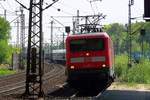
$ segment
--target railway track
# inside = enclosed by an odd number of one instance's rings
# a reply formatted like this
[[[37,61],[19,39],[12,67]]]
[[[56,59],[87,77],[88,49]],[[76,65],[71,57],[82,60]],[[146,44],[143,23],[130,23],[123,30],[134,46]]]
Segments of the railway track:
[[[12,80],[11,85],[9,80],[9,84],[2,86],[0,86],[0,95],[4,96],[8,96],[14,94],[22,94],[25,90],[25,78],[17,82],[13,81]],[[57,65],[52,65],[50,66],[54,68],[50,68],[49,71],[49,73],[47,69],[48,68],[44,69],[47,71],[44,75],[43,78],[43,84],[44,92],[48,91],[48,89],[51,85],[50,84],[54,81],[52,80],[56,80],[54,79],[60,76],[58,75],[62,76],[63,73],[64,75],[64,67],[59,65],[55,66]],[[25,73],[20,74],[20,72],[18,75],[10,76],[11,78],[15,77],[14,78],[17,79],[16,77],[20,77],[24,75]],[[18,76],[19,75],[21,76]]]
[[[25,79],[25,72],[19,72],[19,73],[7,76],[6,76],[2,78],[0,78],[0,89],[2,86],[11,85],[12,82],[16,82],[20,80],[21,81]]]
[[[101,98],[100,97],[105,90],[107,88],[102,88],[104,89],[100,91],[96,91],[89,93],[88,91],[88,93],[84,91],[79,91],[75,89],[68,87],[70,86],[66,83],[64,84],[64,82],[66,78],[64,74],[65,73],[65,69],[64,66],[58,65],[52,65],[52,67],[49,72],[45,73],[43,77],[43,89],[45,94],[47,94],[45,98],[47,99],[45,100],[49,100],[53,99],[58,100],[63,99],[80,100],[78,99],[87,100],[97,100],[97,98]],[[3,97],[11,97],[11,98],[11,100],[13,100],[12,98],[17,98],[20,99],[21,94],[23,94],[25,90],[25,79],[22,79],[22,80],[15,83],[9,84],[4,86],[0,86],[0,98]],[[15,78],[17,77],[18,77],[16,74],[16,77],[15,76],[10,76]],[[63,84],[64,85],[57,85],[59,84]],[[22,74],[18,74],[20,75],[24,74],[23,72]]]
[[[6,76],[0,78],[0,88],[5,86],[8,85],[12,85],[10,84],[15,83],[25,80],[26,75],[25,71],[24,71],[14,74]],[[53,69],[53,68],[54,67],[52,63],[51,67],[48,67],[48,63],[45,63],[45,66],[44,73],[46,73]]]

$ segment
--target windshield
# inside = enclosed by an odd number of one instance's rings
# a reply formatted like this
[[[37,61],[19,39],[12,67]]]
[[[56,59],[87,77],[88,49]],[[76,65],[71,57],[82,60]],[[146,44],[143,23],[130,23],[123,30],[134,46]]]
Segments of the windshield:
[[[93,51],[104,50],[104,39],[100,38],[96,38],[92,39],[83,39],[75,40],[71,40],[70,44],[70,48],[71,52],[87,51]]]

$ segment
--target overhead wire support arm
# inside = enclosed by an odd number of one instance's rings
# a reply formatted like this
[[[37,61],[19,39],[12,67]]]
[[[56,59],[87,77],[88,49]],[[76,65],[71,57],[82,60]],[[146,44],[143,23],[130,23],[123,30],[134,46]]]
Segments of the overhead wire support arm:
[[[55,0],[57,1],[54,0],[54,2],[47,6],[43,9],[42,8],[43,11],[47,9],[60,0]]]
[[[14,0],[24,8],[28,10],[30,9],[28,8],[17,0]]]
[[[142,25],[138,27],[135,31],[131,32],[131,35],[133,35],[138,32],[140,32],[138,31],[144,27],[144,25]]]
[[[51,18],[62,26],[65,27],[65,25],[64,25],[53,17],[51,15]]]

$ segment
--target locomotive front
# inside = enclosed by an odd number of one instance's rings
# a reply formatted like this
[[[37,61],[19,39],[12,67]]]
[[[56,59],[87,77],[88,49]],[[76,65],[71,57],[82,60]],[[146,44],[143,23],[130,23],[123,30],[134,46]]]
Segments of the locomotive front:
[[[68,82],[72,83],[83,80],[86,81],[95,81],[106,82],[111,78],[112,78],[114,73],[113,70],[113,49],[110,37],[106,34],[108,33],[92,33],[94,34],[90,34],[72,35],[67,37],[66,42],[66,61],[68,77]]]

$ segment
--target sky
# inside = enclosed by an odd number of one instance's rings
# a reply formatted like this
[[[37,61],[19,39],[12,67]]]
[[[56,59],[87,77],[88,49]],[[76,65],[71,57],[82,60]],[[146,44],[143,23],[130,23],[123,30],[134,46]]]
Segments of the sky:
[[[43,27],[44,37],[44,41],[49,41],[50,39],[50,21],[52,21],[51,15],[52,16],[76,16],[77,14],[77,10],[79,10],[81,16],[82,15],[91,15],[101,13],[106,16],[105,20],[103,20],[101,21],[104,26],[106,24],[117,23],[115,22],[124,24],[128,23],[128,4],[129,0],[98,0],[94,2],[88,2],[91,0],[60,0],[48,9],[46,9],[43,13]],[[15,2],[15,0],[6,0],[4,1],[0,0],[0,15],[3,16],[4,10],[5,8],[7,11],[7,17],[6,17],[9,22],[11,22],[12,29],[11,33],[12,39],[9,41],[12,43],[16,42],[16,25],[14,20],[17,17],[15,11],[20,9],[20,5]],[[139,17],[141,18],[131,21],[133,22],[138,21],[142,21],[142,17],[144,12],[144,0],[134,0],[134,5],[131,7],[132,11],[132,17]],[[72,18],[70,17],[54,17],[55,19],[61,23],[55,22],[54,23],[55,26],[62,27],[62,25],[60,24],[63,24],[65,26],[72,25]],[[29,7],[29,4],[30,0],[17,0],[26,6],[27,7]],[[46,5],[52,3],[52,0],[44,0],[43,8],[44,7],[48,6]],[[25,10],[24,11],[26,18],[25,23],[26,21],[26,26],[28,26],[28,12],[29,11]],[[60,35],[61,36],[62,29],[59,29],[60,34],[58,34],[58,30],[57,28],[57,33],[54,32],[58,39]],[[26,33],[28,32],[26,28]],[[57,10],[60,9],[60,11]]]

